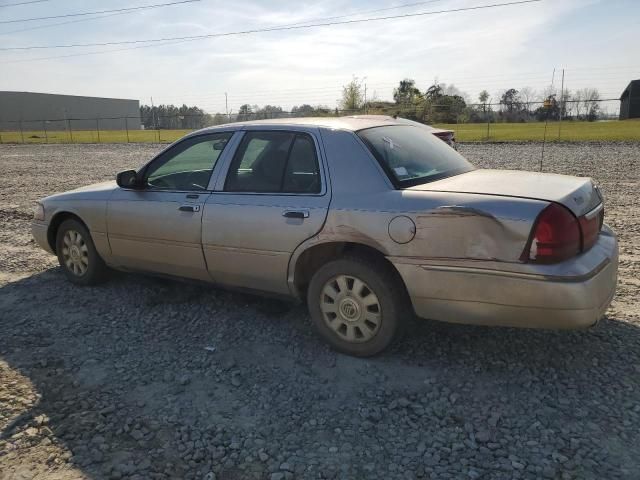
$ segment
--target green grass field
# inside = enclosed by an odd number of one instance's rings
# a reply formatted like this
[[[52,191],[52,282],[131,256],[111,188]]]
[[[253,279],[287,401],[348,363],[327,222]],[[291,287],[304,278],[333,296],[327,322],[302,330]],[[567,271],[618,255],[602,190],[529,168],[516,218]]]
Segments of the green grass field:
[[[98,136],[98,131],[54,131],[46,132],[42,131],[14,132],[0,131],[0,143],[128,143],[167,143],[175,141],[190,131],[188,130],[130,130],[127,135],[127,131],[100,131]],[[546,141],[640,141],[640,120],[586,122],[565,121],[561,124],[557,122],[549,122],[546,134]],[[502,142],[543,141],[545,124],[537,121],[537,123],[493,123],[487,129],[487,124],[440,124],[435,126],[456,131],[457,142]]]
[[[549,122],[546,131],[546,141],[553,141],[640,141],[640,120],[626,120],[622,121],[576,122],[570,121],[560,122]],[[487,129],[487,124],[450,124],[434,125],[440,128],[455,130],[457,142],[477,142],[486,141],[503,142],[542,141],[545,133],[545,124],[541,122],[537,123],[493,123]]]
[[[70,131],[26,131],[22,133],[13,131],[12,132],[4,131],[0,131],[0,143],[36,143],[170,143],[180,138],[190,132],[190,130],[129,130],[128,134],[123,130],[101,130],[98,137],[98,132],[94,130]]]

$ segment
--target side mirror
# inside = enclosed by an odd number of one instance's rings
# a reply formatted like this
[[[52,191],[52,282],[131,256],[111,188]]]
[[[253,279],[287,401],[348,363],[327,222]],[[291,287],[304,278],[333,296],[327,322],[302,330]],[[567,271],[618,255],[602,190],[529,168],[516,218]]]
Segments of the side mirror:
[[[133,189],[140,188],[140,187],[136,170],[129,170],[118,173],[116,179],[117,185],[122,188]]]

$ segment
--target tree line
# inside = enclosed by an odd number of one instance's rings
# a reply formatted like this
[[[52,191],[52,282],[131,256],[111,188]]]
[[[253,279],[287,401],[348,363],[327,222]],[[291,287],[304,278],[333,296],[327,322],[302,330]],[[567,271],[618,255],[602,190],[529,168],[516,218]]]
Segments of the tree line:
[[[421,90],[413,79],[402,79],[393,91],[393,101],[379,100],[375,94],[372,98],[366,98],[365,85],[355,76],[349,83],[343,86],[341,97],[338,101],[339,107],[333,108],[323,105],[301,104],[286,111],[280,106],[267,104],[263,106],[244,104],[235,112],[210,114],[196,106],[161,105],[157,106],[141,105],[140,110],[142,124],[148,129],[195,129],[237,121],[295,117],[334,116],[349,114],[374,114],[395,115],[429,124],[448,123],[524,122],[551,120],[582,120],[593,121],[601,117],[600,94],[596,88],[585,88],[573,91],[559,89],[550,86],[538,92],[529,87],[505,89],[493,99],[487,90],[481,91],[476,102],[472,101],[470,96],[453,85],[436,82]]]
[[[539,93],[528,87],[520,89],[511,88],[503,92],[500,96],[497,110],[493,109],[491,105],[487,106],[490,101],[488,92],[484,89],[479,96],[479,103],[475,106],[481,107],[482,113],[477,121],[493,121],[524,122],[534,120],[540,121],[545,120],[579,120],[594,121],[598,119],[601,113],[600,104],[601,97],[598,90],[594,88],[587,88],[579,89],[573,92],[566,90],[558,92],[555,88],[549,87]],[[480,113],[476,110],[470,113]]]
[[[195,106],[188,106],[183,104],[180,108],[173,105],[164,105],[154,106],[144,105],[140,106],[140,112],[141,122],[145,129],[181,129],[190,130],[202,128],[213,124],[213,117],[201,109]]]
[[[140,110],[141,122],[145,129],[197,129],[231,122],[289,117],[336,116],[341,112],[336,108],[332,109],[324,106],[313,106],[306,104],[295,106],[289,111],[284,111],[281,106],[266,105],[261,108],[257,105],[243,104],[237,112],[209,114],[199,107],[183,105],[179,107],[172,105],[161,105],[157,106],[141,105]]]
[[[472,101],[469,95],[450,84],[436,82],[421,91],[413,79],[402,79],[393,92],[393,101],[365,100],[362,83],[355,78],[343,88],[340,107],[348,111],[365,111],[372,114],[387,114],[396,115],[427,123],[521,122],[551,120],[581,120],[594,121],[600,117],[600,94],[596,88],[586,88],[573,91],[566,90],[561,91],[551,86],[538,93],[530,87],[506,89],[493,99],[487,90],[480,91],[476,103]]]

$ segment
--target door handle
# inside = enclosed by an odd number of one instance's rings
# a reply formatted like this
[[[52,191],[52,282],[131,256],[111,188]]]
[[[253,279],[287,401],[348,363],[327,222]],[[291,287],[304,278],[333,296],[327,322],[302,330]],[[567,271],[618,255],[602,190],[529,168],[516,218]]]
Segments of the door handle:
[[[282,215],[287,218],[294,218],[301,219],[308,218],[309,216],[309,211],[307,210],[285,210]]]
[[[191,212],[199,212],[200,210],[200,205],[181,205],[179,208],[180,211]]]

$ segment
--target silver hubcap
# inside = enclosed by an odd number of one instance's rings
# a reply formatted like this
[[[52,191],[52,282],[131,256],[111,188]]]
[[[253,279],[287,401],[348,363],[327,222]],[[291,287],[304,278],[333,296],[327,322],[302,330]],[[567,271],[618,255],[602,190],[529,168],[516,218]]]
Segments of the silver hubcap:
[[[62,256],[67,269],[75,275],[80,276],[84,275],[89,265],[88,253],[88,249],[85,241],[80,233],[74,230],[67,230],[63,238]]]
[[[376,335],[380,327],[382,315],[380,304],[377,296],[368,285],[356,277],[347,275],[339,275],[329,280],[325,285],[321,293],[320,306],[325,322],[341,339],[354,343],[360,343],[368,341]]]

